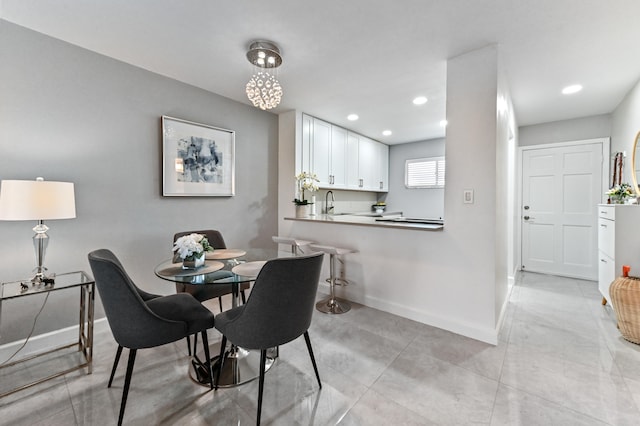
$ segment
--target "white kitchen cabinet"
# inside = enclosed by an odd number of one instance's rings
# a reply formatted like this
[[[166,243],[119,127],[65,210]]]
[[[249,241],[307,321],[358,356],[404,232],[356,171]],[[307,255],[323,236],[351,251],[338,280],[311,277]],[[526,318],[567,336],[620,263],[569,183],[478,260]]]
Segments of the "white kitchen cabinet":
[[[640,226],[640,205],[599,204],[598,209],[598,260],[599,264],[598,287],[603,297],[603,304],[611,300],[609,294],[609,286],[616,278],[622,274],[622,266],[627,265],[631,266],[630,276],[640,276],[640,236],[637,231]]]
[[[302,171],[309,171],[317,175],[319,187],[329,189],[344,189],[383,192],[388,192],[389,146],[310,116],[302,114],[302,153],[298,154],[301,159]]]
[[[315,173],[319,180],[318,185],[323,188],[346,188],[346,162],[347,140],[347,130],[307,115],[303,115],[303,151],[305,147],[310,151],[310,155],[302,155],[304,166],[304,161],[308,156],[310,164],[308,168],[302,170]],[[304,138],[306,125],[309,129],[309,144],[305,144]]]

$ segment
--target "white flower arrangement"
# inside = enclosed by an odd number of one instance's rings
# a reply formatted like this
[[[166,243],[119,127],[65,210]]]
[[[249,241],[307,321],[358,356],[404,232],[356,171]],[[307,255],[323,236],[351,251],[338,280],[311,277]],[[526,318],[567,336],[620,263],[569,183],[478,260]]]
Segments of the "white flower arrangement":
[[[174,243],[173,251],[184,261],[185,260],[190,261],[201,258],[205,252],[214,251],[205,235],[193,233],[178,238]]]
[[[611,199],[615,201],[619,201],[623,203],[628,198],[632,198],[634,195],[631,185],[627,183],[623,183],[615,186],[613,188],[609,189],[606,193]]]
[[[297,190],[299,197],[294,199],[293,202],[297,205],[304,205],[309,204],[304,195],[305,191],[314,192],[318,190],[319,188],[316,182],[320,182],[316,175],[311,173],[306,172],[302,172],[296,176],[297,186]]]

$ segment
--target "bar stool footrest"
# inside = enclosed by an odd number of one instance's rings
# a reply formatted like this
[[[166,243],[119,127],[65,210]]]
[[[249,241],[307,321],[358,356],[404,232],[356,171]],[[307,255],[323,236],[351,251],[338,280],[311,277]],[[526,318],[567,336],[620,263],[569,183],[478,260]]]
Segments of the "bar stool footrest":
[[[341,286],[346,286],[350,284],[350,283],[348,280],[340,278],[335,278],[334,281],[334,285]],[[331,279],[330,277],[325,280],[325,281],[330,284],[331,284]]]

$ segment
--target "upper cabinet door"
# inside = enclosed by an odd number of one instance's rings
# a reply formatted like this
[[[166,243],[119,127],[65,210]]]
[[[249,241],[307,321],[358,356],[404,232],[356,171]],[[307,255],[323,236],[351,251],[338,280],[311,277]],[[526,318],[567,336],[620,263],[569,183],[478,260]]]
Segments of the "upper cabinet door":
[[[298,156],[300,170],[296,172],[296,174],[302,172],[312,172],[312,151],[311,147],[312,145],[313,123],[313,118],[304,114],[302,117],[302,148],[300,153],[296,153],[299,157]]]
[[[311,172],[315,173],[319,181],[319,186],[325,187],[330,185],[330,175],[331,125],[323,121],[313,118],[313,127],[311,141],[312,158],[311,159],[312,163]]]
[[[331,125],[331,132],[330,179],[330,183],[333,187],[346,188],[346,165],[347,143],[347,130],[336,126]]]
[[[347,141],[346,158],[346,185],[347,189],[356,190],[360,189],[359,159],[359,135],[348,131]]]
[[[378,191],[379,182],[377,169],[378,167],[378,157],[377,142],[362,136],[359,139],[359,165],[360,189],[375,191]]]
[[[388,192],[389,168],[389,146],[380,142],[378,145],[378,168],[379,192]]]

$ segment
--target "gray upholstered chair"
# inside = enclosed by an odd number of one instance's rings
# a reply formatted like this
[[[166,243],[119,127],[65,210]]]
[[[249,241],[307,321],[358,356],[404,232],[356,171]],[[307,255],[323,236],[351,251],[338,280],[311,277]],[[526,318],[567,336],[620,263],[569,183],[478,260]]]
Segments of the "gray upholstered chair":
[[[257,421],[258,426],[260,421],[267,349],[288,343],[300,336],[304,335],[319,387],[322,387],[308,332],[312,317],[324,253],[315,253],[307,256],[269,260],[262,268],[255,281],[251,294],[245,304],[224,312],[216,316],[215,328],[219,330],[223,336],[221,345],[220,360],[224,361],[227,340],[239,347],[261,351]],[[216,389],[219,378],[221,366],[216,371]]]
[[[218,298],[219,306],[221,312],[223,311],[222,300],[222,296],[233,293],[233,284],[200,285],[196,286],[182,283],[175,283],[177,293],[185,292],[190,294],[200,302],[216,298]],[[201,230],[199,231],[187,231],[176,233],[173,238],[174,243],[180,237],[194,233],[201,234],[206,236],[211,246],[215,249],[226,249],[227,247],[222,234],[216,230]],[[242,283],[239,287],[243,303],[246,301],[245,290],[249,289],[249,283]],[[188,352],[190,356],[192,352],[190,338],[187,337]],[[193,354],[196,354],[197,341],[197,337],[194,342]],[[174,261],[178,261],[177,260],[174,256]]]
[[[130,278],[117,258],[110,250],[102,249],[89,253],[88,258],[110,327],[118,346],[108,385],[111,386],[123,347],[130,349],[119,415],[118,425],[122,424],[137,349],[156,347],[182,339],[192,334],[201,333],[203,341],[206,360],[207,371],[213,389],[213,380],[206,330],[214,327],[214,315],[199,302],[187,293],[176,294],[167,296],[158,296],[145,292],[137,287]]]

